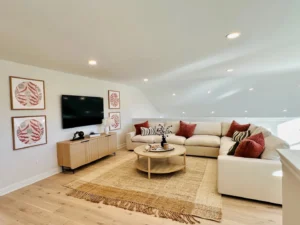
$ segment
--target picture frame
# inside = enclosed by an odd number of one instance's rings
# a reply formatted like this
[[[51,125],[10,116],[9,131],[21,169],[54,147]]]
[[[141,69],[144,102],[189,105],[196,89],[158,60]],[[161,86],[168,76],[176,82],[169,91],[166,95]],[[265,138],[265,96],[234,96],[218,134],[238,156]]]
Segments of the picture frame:
[[[24,116],[12,117],[11,119],[12,127],[13,149],[14,150],[18,150],[42,145],[47,144],[47,122],[46,115],[39,115],[35,116]]]
[[[108,90],[108,103],[109,109],[120,109],[120,91]]]
[[[43,110],[46,108],[45,91],[45,82],[42,80],[33,79],[11,76],[9,78],[10,88],[10,92],[11,110]]]
[[[110,131],[118,130],[121,129],[121,113],[119,112],[111,112],[109,113],[109,117],[111,121],[111,122],[109,126]]]

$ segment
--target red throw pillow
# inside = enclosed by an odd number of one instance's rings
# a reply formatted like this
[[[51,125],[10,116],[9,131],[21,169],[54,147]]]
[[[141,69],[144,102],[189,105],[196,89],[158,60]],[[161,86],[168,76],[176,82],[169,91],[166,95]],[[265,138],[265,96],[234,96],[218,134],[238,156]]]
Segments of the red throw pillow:
[[[136,124],[134,125],[136,130],[136,135],[140,135],[141,133],[141,127],[149,128],[149,124],[147,120],[146,122],[138,124]]]
[[[195,129],[197,124],[188,124],[181,121],[180,122],[180,126],[179,131],[175,134],[178,136],[182,136],[188,138],[192,136],[193,136],[194,132]]]
[[[263,134],[261,133],[259,133],[243,140],[238,146],[236,150],[234,155],[240,157],[255,158],[259,158],[260,156],[263,152],[265,147],[265,143]]]
[[[239,132],[246,131],[247,131],[250,126],[250,124],[246,124],[242,125],[238,123],[234,120],[232,121],[234,122],[232,122],[230,127],[226,135],[228,137],[232,137],[235,131],[241,131]]]

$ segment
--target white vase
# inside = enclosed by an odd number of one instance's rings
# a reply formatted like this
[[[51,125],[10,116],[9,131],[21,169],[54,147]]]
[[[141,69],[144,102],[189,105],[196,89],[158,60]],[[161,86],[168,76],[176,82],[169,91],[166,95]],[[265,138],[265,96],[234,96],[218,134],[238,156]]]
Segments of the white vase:
[[[106,126],[104,130],[105,134],[108,135],[109,135],[109,126]]]

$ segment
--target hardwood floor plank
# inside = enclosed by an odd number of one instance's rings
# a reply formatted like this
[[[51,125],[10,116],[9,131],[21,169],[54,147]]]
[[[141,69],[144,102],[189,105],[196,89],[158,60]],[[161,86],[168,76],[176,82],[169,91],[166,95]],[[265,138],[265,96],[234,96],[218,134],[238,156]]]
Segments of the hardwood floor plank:
[[[58,174],[16,191],[5,196],[0,197],[0,225],[98,225],[182,225],[182,223],[176,222],[169,219],[158,218],[141,213],[133,212],[116,207],[93,203],[83,200],[67,196],[66,193],[70,190],[63,186],[102,167],[103,165],[107,165],[122,159],[129,154],[135,154],[125,150],[117,151],[117,156],[110,156],[76,170],[75,174]],[[226,225],[252,225],[256,224],[273,225],[282,225],[282,211],[281,206],[226,196],[223,196],[223,219],[221,223],[201,219],[201,225],[215,225],[219,224]]]

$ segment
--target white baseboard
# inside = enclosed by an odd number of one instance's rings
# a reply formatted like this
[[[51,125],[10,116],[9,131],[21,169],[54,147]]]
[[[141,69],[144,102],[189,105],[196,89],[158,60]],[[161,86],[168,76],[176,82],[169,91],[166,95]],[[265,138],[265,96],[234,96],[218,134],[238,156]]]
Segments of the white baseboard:
[[[44,179],[61,172],[61,170],[60,168],[56,168],[46,172],[42,173],[27,179],[10,185],[1,189],[0,190],[0,196],[2,196],[19,189],[29,185],[37,182]]]
[[[124,143],[119,145],[118,146],[117,148],[118,150],[126,147],[126,143]]]

